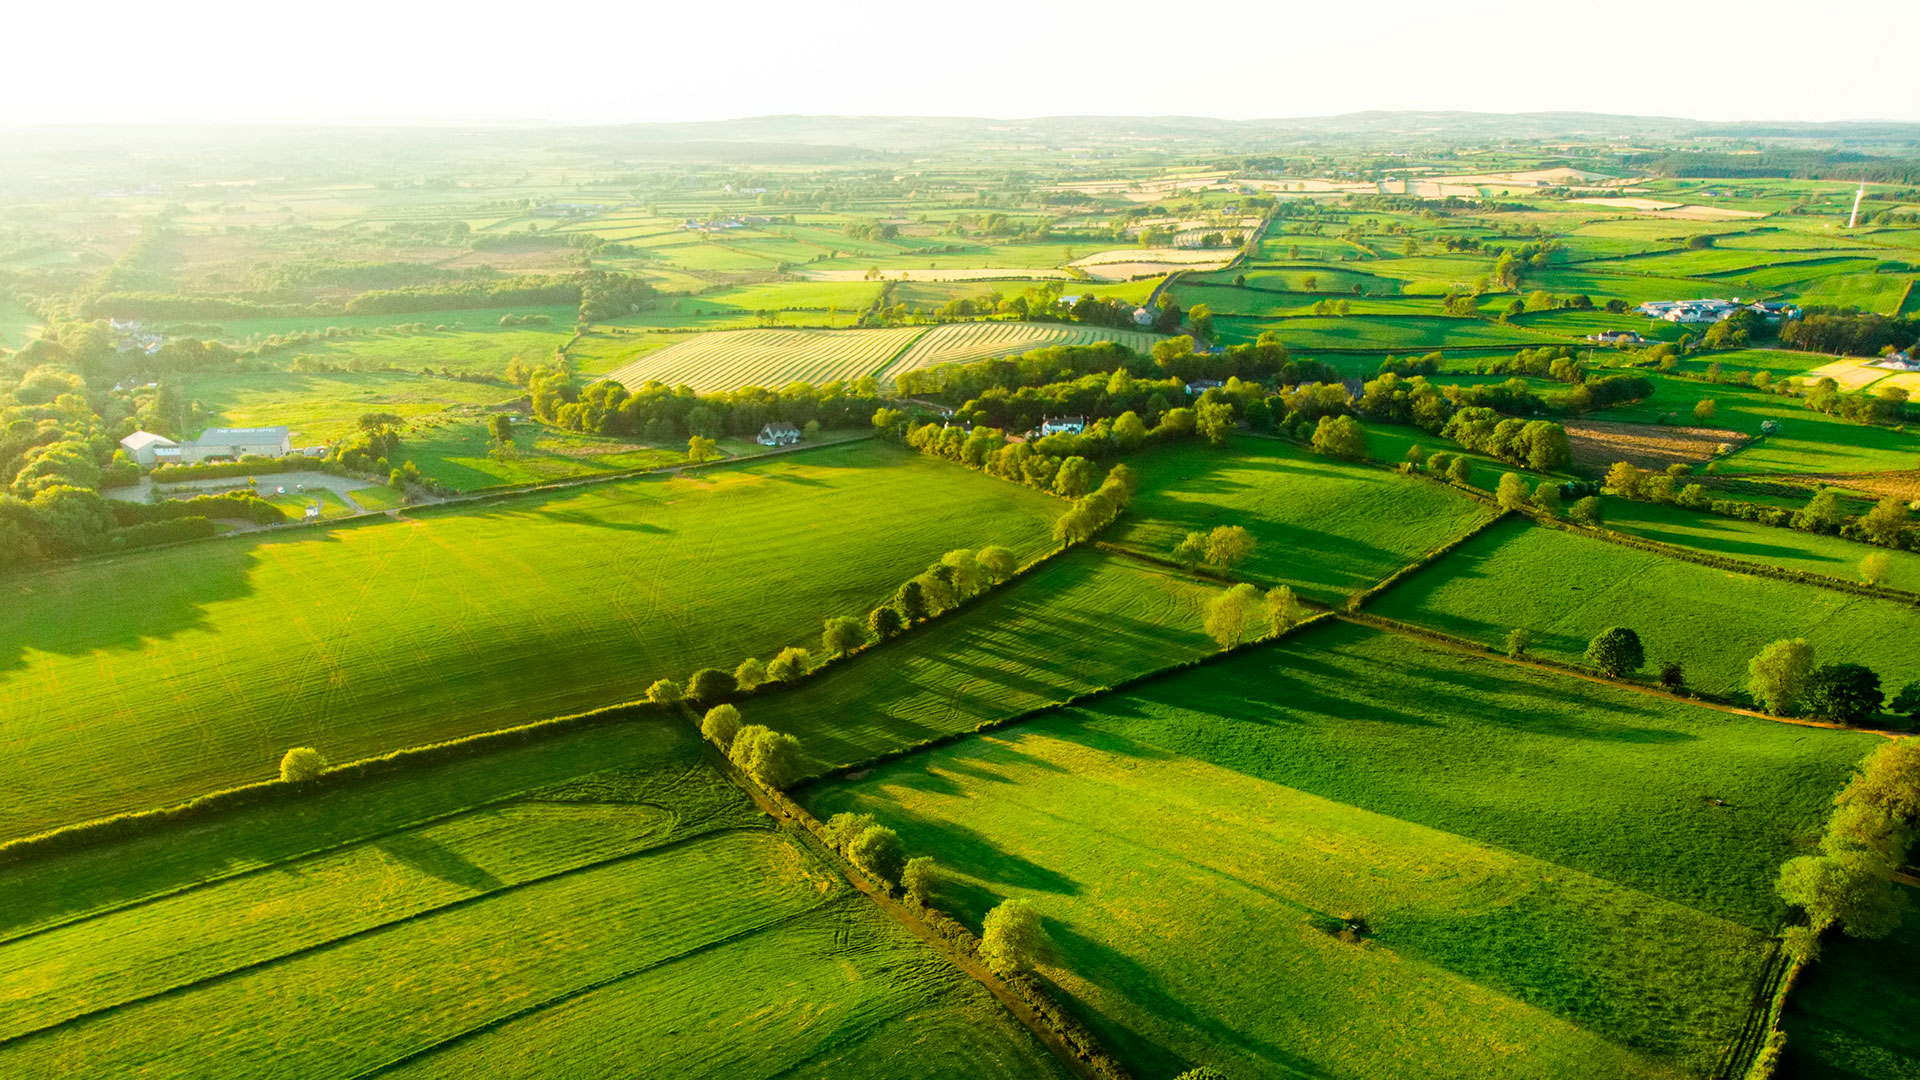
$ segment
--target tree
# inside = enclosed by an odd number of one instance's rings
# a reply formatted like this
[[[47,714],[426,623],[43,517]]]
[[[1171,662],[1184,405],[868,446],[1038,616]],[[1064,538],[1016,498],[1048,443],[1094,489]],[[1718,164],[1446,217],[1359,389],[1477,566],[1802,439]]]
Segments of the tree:
[[[1071,456],[1062,461],[1054,483],[1054,492],[1072,499],[1082,496],[1094,489],[1096,472],[1093,462],[1083,456]]]
[[[1561,504],[1561,492],[1558,484],[1550,480],[1543,480],[1535,488],[1532,495],[1532,501],[1536,511],[1544,517],[1556,517]]]
[[[823,825],[823,832],[828,843],[838,850],[844,851],[850,843],[869,828],[878,824],[873,814],[867,813],[842,812],[834,815]]]
[[[1020,898],[1012,898],[1002,902],[989,912],[984,919],[979,954],[989,967],[1000,973],[1013,973],[1029,968],[1046,951],[1047,941],[1039,916],[1030,901]]]
[[[1908,503],[1897,497],[1889,496],[1884,498],[1870,511],[1859,519],[1859,527],[1871,542],[1885,546],[1897,546],[1908,527],[1909,515]]]
[[[1283,633],[1299,619],[1300,607],[1293,591],[1289,586],[1283,584],[1270,589],[1265,595],[1265,608],[1271,632],[1276,635]]]
[[[1602,523],[1601,501],[1595,496],[1586,496],[1576,501],[1569,510],[1568,516],[1574,522],[1592,528],[1599,528]]]
[[[1065,544],[1079,543],[1091,538],[1098,529],[1099,523],[1087,510],[1076,506],[1066,512],[1057,519],[1053,530],[1053,538],[1058,542]]]
[[[302,783],[317,779],[327,769],[327,761],[319,751],[310,747],[297,747],[288,750],[282,757],[279,767],[279,780],[288,783]]]
[[[1884,700],[1878,675],[1862,665],[1843,663],[1821,665],[1809,672],[1801,698],[1807,712],[1815,716],[1847,724],[1855,724],[1877,715]]]
[[[696,435],[689,438],[687,459],[689,463],[697,464],[718,458],[720,454],[715,440],[705,436]]]
[[[1506,655],[1510,658],[1517,659],[1525,655],[1532,642],[1531,632],[1527,628],[1516,627],[1510,629],[1506,637]]]
[[[722,704],[708,710],[701,721],[701,733],[724,753],[729,751],[742,726],[741,716],[738,709],[730,704]]]
[[[977,594],[986,584],[986,576],[972,551],[967,549],[956,549],[943,555],[940,565],[950,577],[951,583],[957,599],[965,599]]]
[[[1714,418],[1717,406],[1714,399],[1708,398],[1697,402],[1692,411],[1693,418],[1696,424],[1703,425],[1709,424]]]
[[[658,680],[649,686],[647,693],[648,701],[658,705],[666,705],[681,701],[685,696],[682,687],[674,680],[662,678]]]
[[[1148,435],[1148,430],[1145,423],[1137,413],[1130,410],[1123,413],[1113,421],[1111,428],[1112,437],[1116,445],[1123,451],[1134,449],[1144,443]]]
[[[876,640],[884,641],[893,638],[905,629],[906,624],[904,619],[895,607],[888,605],[882,605],[871,612],[868,619],[868,628]]]
[[[811,662],[810,652],[802,647],[789,647],[784,649],[767,666],[767,675],[771,681],[786,682],[794,680],[806,674]]]
[[[904,847],[896,831],[888,827],[876,825],[864,830],[845,847],[850,862],[868,876],[889,886],[898,882],[906,861]]]
[[[1748,689],[1753,698],[1767,712],[1774,715],[1789,715],[1798,705],[1813,667],[1814,653],[1812,646],[1803,638],[1776,640],[1764,647],[1749,662]]]
[[[1910,724],[1920,723],[1920,682],[1909,682],[1896,694],[1888,705],[1888,710],[1894,714],[1906,717]]]
[[[493,414],[489,421],[490,438],[495,442],[503,444],[511,444],[513,440],[513,423],[509,414]]]
[[[738,685],[735,675],[716,668],[705,668],[697,671],[691,676],[687,689],[687,698],[703,705],[711,704],[737,691]]]
[[[1229,437],[1236,425],[1232,405],[1224,401],[1203,401],[1195,407],[1195,430],[1213,446],[1225,448],[1228,444]]]
[[[1343,415],[1338,417],[1324,416],[1319,419],[1311,439],[1311,445],[1316,452],[1355,460],[1364,460],[1369,456],[1364,428],[1352,417]]]
[[[1194,569],[1197,565],[1206,560],[1207,544],[1207,535],[1198,531],[1188,533],[1173,549],[1172,556],[1174,560],[1190,570]]]
[[[1637,499],[1644,496],[1645,472],[1629,462],[1620,461],[1612,465],[1603,481],[1603,485],[1608,490],[1624,498]]]
[[[1526,486],[1524,478],[1518,473],[1508,472],[1502,475],[1497,485],[1496,496],[1497,502],[1503,509],[1515,511],[1526,511],[1531,505],[1531,498]]]
[[[729,751],[729,758],[745,772],[767,787],[777,789],[784,788],[796,776],[799,765],[798,740],[792,735],[773,731],[761,725],[749,725],[739,730]]]
[[[1837,532],[1846,523],[1848,515],[1837,491],[1830,489],[1823,489],[1810,498],[1806,506],[1793,514],[1790,522],[1793,528],[1811,532],[1832,534]]]
[[[1249,531],[1239,525],[1217,526],[1208,536],[1206,543],[1206,561],[1227,571],[1252,554],[1256,547],[1256,542]]]
[[[823,649],[836,656],[843,656],[867,644],[867,633],[858,620],[848,616],[835,616],[826,620],[822,639]]]
[[[982,548],[976,556],[976,560],[992,582],[997,584],[1008,580],[1018,569],[1017,557],[1007,548],[995,545]]]
[[[821,434],[822,428],[818,420],[808,420],[802,429],[802,434],[805,441],[816,442]]]
[[[1884,582],[1890,567],[1890,556],[1885,552],[1872,552],[1862,557],[1859,565],[1862,581],[1871,586],[1878,586]]]
[[[1242,582],[1215,597],[1209,603],[1204,623],[1206,631],[1224,649],[1233,648],[1243,640],[1264,602],[1256,587]]]
[[[1434,452],[1425,460],[1425,470],[1431,476],[1445,479],[1451,456],[1444,452]]]
[[[734,673],[736,684],[742,691],[751,691],[767,681],[766,665],[756,658],[750,657],[742,661]]]
[[[901,585],[894,598],[894,606],[899,610],[904,621],[909,625],[927,617],[928,612],[922,587],[918,580],[909,580]]]
[[[1788,861],[1783,867],[1777,883],[1777,893],[1790,904],[1802,908],[1816,930],[1840,925],[1849,936],[1869,939],[1887,936],[1899,925],[1906,901],[1893,880],[1893,866],[1885,859],[1869,852],[1848,851],[1800,857]]]
[[[934,859],[926,855],[908,859],[900,875],[901,886],[909,897],[924,906],[930,906],[940,891],[943,875]]]
[[[1448,479],[1453,483],[1464,486],[1471,485],[1473,473],[1472,463],[1466,456],[1455,456],[1450,459],[1448,470]]]
[[[1628,628],[1616,626],[1603,631],[1591,640],[1585,654],[1586,662],[1610,677],[1619,677],[1639,669],[1645,662],[1644,648],[1636,632]]]
[[[1677,693],[1684,689],[1685,683],[1684,669],[1677,661],[1669,660],[1661,664],[1658,677],[1662,686],[1669,691]]]

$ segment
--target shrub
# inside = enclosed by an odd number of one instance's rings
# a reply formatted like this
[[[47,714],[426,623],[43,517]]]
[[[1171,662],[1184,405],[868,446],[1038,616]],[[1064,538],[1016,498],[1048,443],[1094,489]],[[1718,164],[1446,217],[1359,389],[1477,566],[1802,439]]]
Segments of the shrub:
[[[1890,556],[1884,552],[1871,552],[1861,559],[1859,566],[1862,582],[1870,586],[1878,586],[1884,582],[1890,566]]]
[[[1591,640],[1585,654],[1586,662],[1610,677],[1619,677],[1639,669],[1645,662],[1644,649],[1637,633],[1628,628],[1616,626],[1602,631]]]
[[[1018,571],[1018,560],[1009,549],[998,545],[981,548],[975,559],[993,583],[1002,583]]]
[[[1532,642],[1531,632],[1527,628],[1516,627],[1510,629],[1506,637],[1506,653],[1508,657],[1517,659],[1525,655]]]
[[[867,644],[867,633],[858,620],[848,616],[835,616],[826,620],[823,631],[822,642],[824,650],[836,656],[843,656]]]
[[[1472,480],[1473,470],[1471,461],[1462,455],[1451,458],[1448,468],[1448,479],[1455,484],[1463,485],[1469,485]]]
[[[1256,542],[1248,530],[1240,526],[1217,526],[1207,537],[1205,547],[1206,561],[1227,570],[1250,555],[1255,550]]]
[[[741,715],[736,707],[730,704],[720,704],[708,710],[701,722],[701,733],[724,753],[729,751],[742,726]]]
[[[805,674],[811,663],[810,653],[806,649],[798,647],[790,647],[782,650],[766,667],[766,672],[770,681],[789,682],[799,678]]]
[[[1534,507],[1538,513],[1550,517],[1557,516],[1561,505],[1561,493],[1559,484],[1550,480],[1543,480],[1536,487],[1532,496]]]
[[[1677,661],[1667,660],[1660,665],[1659,680],[1662,686],[1671,692],[1678,692],[1684,689],[1685,683],[1684,670]]]
[[[1002,902],[985,915],[979,949],[979,956],[996,972],[1011,973],[1030,968],[1045,950],[1046,940],[1038,913],[1027,899],[1013,898]]]
[[[872,814],[844,812],[834,815],[823,827],[826,841],[837,849],[843,850],[855,839],[867,829],[876,825],[876,820]]]
[[[1336,417],[1324,416],[1319,419],[1311,439],[1311,447],[1319,453],[1356,460],[1365,460],[1369,456],[1365,431],[1353,417],[1344,415]]]
[[[750,657],[740,663],[733,674],[739,690],[751,691],[767,681],[767,672],[766,665],[756,658]]]
[[[942,874],[934,859],[927,856],[920,856],[908,860],[901,872],[900,882],[907,895],[920,904],[930,907],[940,890]]]
[[[1505,510],[1522,511],[1528,509],[1531,503],[1531,498],[1525,484],[1524,478],[1518,473],[1509,472],[1502,475],[1497,485],[1496,498],[1499,505]]]
[[[868,619],[868,628],[876,640],[884,641],[890,639],[902,632],[907,624],[897,609],[891,606],[881,606],[871,612]]]
[[[1909,682],[1896,694],[1888,704],[1889,711],[1907,718],[1910,724],[1920,722],[1920,682]]]
[[[1602,524],[1601,502],[1596,496],[1587,496],[1575,502],[1569,510],[1568,517],[1576,523],[1589,527],[1596,528]]]
[[[682,687],[675,681],[668,679],[660,679],[651,684],[647,692],[647,700],[658,705],[666,705],[678,702],[685,697]]]
[[[298,747],[289,750],[283,755],[279,767],[279,777],[282,782],[301,783],[317,779],[327,768],[326,758],[317,750],[310,747]]]
[[[687,687],[687,697],[702,705],[713,704],[738,690],[738,682],[734,675],[716,668],[704,668],[694,673]]]
[[[885,885],[891,886],[898,882],[906,862],[904,847],[896,831],[884,826],[875,825],[865,829],[845,847],[849,861],[864,873]]]

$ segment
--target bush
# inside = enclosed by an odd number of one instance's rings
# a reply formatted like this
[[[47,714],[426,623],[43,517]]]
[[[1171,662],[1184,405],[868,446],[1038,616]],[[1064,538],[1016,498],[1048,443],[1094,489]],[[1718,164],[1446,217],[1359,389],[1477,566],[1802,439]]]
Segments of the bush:
[[[884,826],[875,825],[867,828],[845,847],[850,862],[868,876],[890,887],[899,881],[906,862],[904,847],[896,831]]]
[[[1506,637],[1506,653],[1508,657],[1517,659],[1525,655],[1531,644],[1532,638],[1531,632],[1527,628],[1517,627],[1510,629]]]
[[[767,681],[766,665],[756,658],[750,657],[740,663],[734,673],[737,687],[744,691],[751,691]]]
[[[1678,662],[1670,660],[1662,663],[1659,674],[1659,681],[1664,688],[1672,692],[1678,692],[1684,689],[1685,681],[1683,668]]]
[[[739,730],[729,750],[729,757],[737,766],[764,786],[774,789],[784,788],[798,775],[799,763],[798,740],[792,735],[773,731],[761,725],[749,725]]]
[[[279,767],[280,781],[288,783],[302,783],[317,779],[326,770],[327,761],[319,751],[310,747],[298,747],[289,750],[284,754]]]
[[[997,584],[1005,581],[1018,571],[1018,560],[1010,550],[1001,546],[990,546],[980,549],[976,556],[976,560],[992,582]]]
[[[878,823],[872,814],[845,812],[834,815],[822,828],[828,843],[837,849],[843,850],[862,833]]]
[[[681,701],[685,695],[681,686],[675,681],[668,679],[660,679],[649,686],[647,693],[647,700],[657,705],[667,705]]]
[[[1587,496],[1575,502],[1569,510],[1568,517],[1573,521],[1584,526],[1596,528],[1602,524],[1601,502],[1596,496]]]
[[[933,857],[921,856],[908,859],[900,875],[900,882],[907,895],[924,906],[930,906],[939,894],[942,874]]]
[[[822,638],[823,649],[832,655],[843,656],[858,649],[867,643],[867,633],[858,620],[848,616],[835,616],[826,620]]]
[[[1045,950],[1046,940],[1038,913],[1027,899],[1013,898],[1004,901],[986,914],[978,953],[989,967],[1000,973],[1014,973],[1031,967]]]
[[[789,682],[797,679],[806,674],[811,662],[810,654],[806,649],[798,647],[790,647],[782,650],[766,667],[766,673],[770,681],[781,682]]]
[[[706,668],[695,672],[691,678],[686,691],[687,697],[703,706],[713,704],[736,692],[739,686],[735,676],[723,670],[712,668]]]
[[[123,549],[139,548],[214,536],[218,532],[212,521],[204,517],[187,517],[137,524],[117,530],[111,534],[111,541]]]
[[[1813,716],[1854,725],[1875,716],[1879,711],[1884,699],[1878,675],[1862,665],[1843,663],[1822,665],[1812,670],[1806,681],[1803,697],[1806,710]]]
[[[893,638],[905,629],[905,621],[897,609],[891,606],[881,606],[870,613],[868,620],[868,628],[876,640],[884,641]]]
[[[729,752],[742,726],[741,716],[738,709],[730,704],[721,704],[707,711],[701,722],[701,733],[724,753]]]
[[[1645,663],[1644,648],[1636,632],[1628,628],[1616,626],[1603,631],[1591,640],[1585,654],[1586,662],[1610,677],[1619,677],[1639,669]]]

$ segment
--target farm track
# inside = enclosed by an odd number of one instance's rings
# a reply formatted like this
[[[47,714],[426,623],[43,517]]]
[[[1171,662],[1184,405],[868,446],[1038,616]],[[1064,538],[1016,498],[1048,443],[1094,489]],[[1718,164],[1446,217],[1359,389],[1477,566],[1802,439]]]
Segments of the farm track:
[[[0,1039],[0,1050],[105,1019],[130,1008],[175,998],[302,957],[315,955],[358,941],[477,905],[529,888],[615,865],[671,852],[727,833],[758,831],[755,826],[736,825],[716,827],[654,845],[505,885],[309,945],[287,951],[124,1000]]]

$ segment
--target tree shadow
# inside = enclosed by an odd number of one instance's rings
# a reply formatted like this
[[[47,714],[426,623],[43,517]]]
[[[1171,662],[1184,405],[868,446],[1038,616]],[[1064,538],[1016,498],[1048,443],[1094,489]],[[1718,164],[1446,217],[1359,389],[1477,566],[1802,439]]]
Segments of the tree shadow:
[[[533,516],[560,523],[581,526],[662,535],[668,534],[671,530],[649,522],[637,521],[624,522],[612,521],[582,511],[572,510],[543,510],[533,511]]]
[[[377,842],[376,846],[409,867],[452,884],[478,892],[487,892],[501,887],[505,883],[452,849],[417,833],[403,833],[387,837]]]

